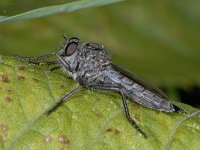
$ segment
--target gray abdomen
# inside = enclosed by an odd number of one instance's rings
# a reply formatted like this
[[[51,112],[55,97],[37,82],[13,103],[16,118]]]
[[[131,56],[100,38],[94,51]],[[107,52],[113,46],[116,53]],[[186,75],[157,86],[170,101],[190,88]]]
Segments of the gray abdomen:
[[[125,76],[116,71],[112,70],[107,73],[107,80],[111,80],[113,84],[115,84],[119,85],[122,89],[125,95],[134,101],[146,107],[147,107],[158,110],[167,112],[171,112],[175,111],[172,104],[167,99],[162,97],[146,88],[133,81]]]
[[[142,87],[136,83],[133,83],[132,89],[128,90],[125,88],[123,89],[125,94],[132,99],[138,103],[146,107],[167,112],[173,112],[174,110],[172,104],[166,99],[164,99],[160,97],[148,90]]]

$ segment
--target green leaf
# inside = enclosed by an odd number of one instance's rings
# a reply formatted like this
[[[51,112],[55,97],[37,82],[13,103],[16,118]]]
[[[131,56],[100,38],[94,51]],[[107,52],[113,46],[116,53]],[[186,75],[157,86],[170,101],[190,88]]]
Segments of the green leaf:
[[[61,5],[45,7],[29,11],[24,13],[9,17],[4,18],[0,20],[0,23],[4,23],[20,21],[36,18],[52,15],[60,13],[69,12],[71,12],[83,9],[90,8],[98,7],[104,5],[106,5],[117,2],[122,1],[122,0],[86,0],[81,0],[73,2],[72,2]]]
[[[131,115],[143,131],[148,135],[148,139],[145,139],[139,135],[133,127],[129,124],[124,115],[121,101],[121,97],[117,94],[108,92],[92,91],[84,89],[72,97],[48,117],[43,114],[54,105],[57,100],[72,90],[77,86],[72,79],[60,71],[56,72],[49,72],[47,67],[28,65],[9,57],[1,57],[0,58],[0,145],[0,149],[63,149],[83,149],[81,150],[96,149],[122,149],[126,150],[141,149],[170,149],[174,150],[181,149],[198,149],[200,145],[199,141],[200,137],[200,113],[196,109],[184,104],[176,103],[189,113],[188,114],[170,113],[164,113],[145,108],[133,102],[129,102],[129,107]],[[190,115],[193,111],[194,114]]]

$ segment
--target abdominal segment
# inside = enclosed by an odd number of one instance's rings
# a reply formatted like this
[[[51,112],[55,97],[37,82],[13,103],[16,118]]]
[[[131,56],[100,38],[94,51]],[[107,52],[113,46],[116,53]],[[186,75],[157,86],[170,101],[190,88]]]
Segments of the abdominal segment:
[[[173,106],[167,98],[160,96],[156,93],[153,92],[139,84],[133,81],[125,76],[120,78],[120,86],[121,86],[123,91],[127,97],[128,97],[134,101],[146,107],[148,107],[157,110],[168,112],[173,112],[174,110]]]
[[[172,112],[174,111],[173,106],[167,99],[164,99],[155,94],[147,89],[146,89],[138,84],[137,83],[133,83],[132,86],[128,85],[130,86],[128,90],[127,87],[127,85],[122,84],[123,90],[124,93],[130,98],[134,101],[146,107],[148,107],[157,110],[168,112]]]

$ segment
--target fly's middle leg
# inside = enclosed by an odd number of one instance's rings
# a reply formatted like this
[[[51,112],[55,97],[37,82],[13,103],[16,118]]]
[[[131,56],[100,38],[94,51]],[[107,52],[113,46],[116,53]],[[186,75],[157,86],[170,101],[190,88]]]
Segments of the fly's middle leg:
[[[123,105],[125,113],[127,119],[131,124],[132,125],[133,125],[136,130],[145,138],[147,138],[147,137],[146,133],[142,131],[139,127],[131,117],[129,111],[126,100],[125,99],[124,94],[120,87],[116,86],[112,86],[98,85],[89,85],[86,87],[92,88],[90,89],[105,90],[110,91],[117,92],[121,93]]]
[[[81,91],[79,90],[83,87],[81,86],[78,87],[66,95],[61,99],[49,110],[45,113],[48,117],[52,112],[56,111],[59,107],[60,105],[61,107],[61,105],[64,101],[68,99],[79,91]]]
[[[60,64],[59,61],[49,61],[39,62],[31,61],[26,62],[29,64],[35,65],[39,65],[39,66],[43,65],[48,66]]]

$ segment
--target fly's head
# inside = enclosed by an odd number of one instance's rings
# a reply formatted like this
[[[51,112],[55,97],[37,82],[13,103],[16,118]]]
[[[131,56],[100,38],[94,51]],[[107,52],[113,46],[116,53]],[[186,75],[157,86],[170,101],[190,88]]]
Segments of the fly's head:
[[[74,38],[76,37],[72,38],[71,37],[68,41],[65,37],[66,41],[66,43],[60,50],[56,55],[57,57],[60,61],[63,69],[68,71],[68,73],[72,75],[78,72],[84,72],[84,70],[97,70],[102,68],[110,63],[108,56],[107,58],[107,54],[104,50],[104,49],[103,45],[98,44],[89,42],[81,43],[78,38]]]

